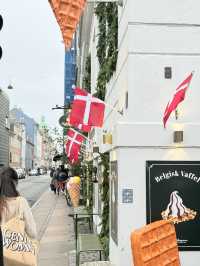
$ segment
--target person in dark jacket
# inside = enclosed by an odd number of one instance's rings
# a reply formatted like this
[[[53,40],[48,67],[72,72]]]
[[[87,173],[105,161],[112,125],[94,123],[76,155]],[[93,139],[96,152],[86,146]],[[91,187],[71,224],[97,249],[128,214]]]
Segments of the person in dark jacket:
[[[66,182],[69,177],[68,172],[70,171],[63,166],[65,165],[61,165],[56,171],[54,175],[54,176],[56,180],[55,185],[56,183],[56,189],[58,196],[60,193],[60,191],[63,191],[64,193],[65,187]]]

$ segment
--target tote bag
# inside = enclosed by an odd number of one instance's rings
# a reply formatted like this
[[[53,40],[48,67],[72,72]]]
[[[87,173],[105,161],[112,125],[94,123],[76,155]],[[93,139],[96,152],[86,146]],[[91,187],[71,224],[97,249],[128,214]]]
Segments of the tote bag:
[[[2,225],[1,226],[3,242],[3,248],[4,266],[37,266],[37,253],[36,255],[37,247],[36,242],[35,242],[26,234],[25,229],[25,224],[23,220],[22,221],[22,216],[20,212],[20,197],[18,197],[19,205],[19,212],[17,216],[11,219],[6,223]]]

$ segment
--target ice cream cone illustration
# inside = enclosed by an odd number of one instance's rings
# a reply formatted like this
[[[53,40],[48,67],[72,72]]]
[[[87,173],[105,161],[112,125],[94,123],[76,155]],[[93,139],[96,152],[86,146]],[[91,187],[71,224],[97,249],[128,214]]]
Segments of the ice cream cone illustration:
[[[67,189],[70,196],[73,207],[77,207],[79,206],[80,192],[80,177],[71,177],[67,185]]]
[[[196,216],[197,212],[190,209],[185,206],[184,206],[182,198],[178,195],[178,191],[173,191],[170,196],[170,201],[165,211],[162,212],[161,215],[164,220],[170,220],[174,222],[174,223],[178,223],[186,221],[193,220]]]

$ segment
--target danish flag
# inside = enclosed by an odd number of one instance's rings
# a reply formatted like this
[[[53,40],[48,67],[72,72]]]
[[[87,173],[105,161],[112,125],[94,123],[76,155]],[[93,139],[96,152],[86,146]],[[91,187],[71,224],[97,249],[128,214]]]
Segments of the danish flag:
[[[163,123],[165,128],[166,126],[166,124],[169,117],[172,111],[176,110],[177,107],[179,103],[180,103],[184,100],[186,92],[189,87],[193,74],[192,72],[177,88],[172,98],[168,103],[165,110],[163,118]]]
[[[76,126],[79,130],[86,132],[90,132],[92,128],[92,126],[88,125],[80,124]],[[75,126],[75,125],[74,124],[74,126]]]
[[[68,159],[69,157],[70,162],[74,163],[74,162],[78,161],[78,157],[80,150],[81,145],[84,139],[84,136],[80,135],[78,132],[71,129],[69,129],[67,135],[66,152]]]
[[[75,124],[74,122],[73,127],[75,127],[82,131],[86,132],[90,132],[92,128],[93,127],[89,125],[77,124]],[[69,126],[73,126],[70,124],[70,118],[69,120],[70,114],[66,121],[66,122]]]
[[[103,123],[105,107],[105,103],[101,100],[97,98],[92,96],[91,94],[84,90],[79,88],[75,88],[74,91],[74,100],[72,105],[72,109],[69,116],[69,121],[72,126],[76,126],[80,124],[86,126],[91,126],[102,127]]]

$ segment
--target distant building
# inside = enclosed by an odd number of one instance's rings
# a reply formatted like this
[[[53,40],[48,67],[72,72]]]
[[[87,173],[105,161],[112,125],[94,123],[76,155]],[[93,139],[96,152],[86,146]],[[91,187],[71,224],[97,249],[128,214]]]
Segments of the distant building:
[[[34,168],[34,139],[36,127],[36,123],[33,118],[32,118],[27,115],[19,108],[15,108],[10,111],[10,117],[16,121],[25,125],[26,133],[26,139],[25,158],[25,167],[26,169],[30,169]]]
[[[8,120],[9,114],[9,99],[7,95],[0,89],[0,167],[3,166],[8,166],[9,164],[9,124]]]
[[[72,102],[73,98],[73,91],[72,86],[76,84],[76,35],[73,41],[72,46],[69,50],[66,50],[65,55],[65,71],[64,96],[64,104],[67,104]]]
[[[42,117],[39,127],[40,131],[41,139],[41,159],[40,164],[41,162],[41,167],[49,168],[50,167],[51,159],[50,153],[51,153],[50,149],[52,141],[49,134],[49,130],[44,117]]]
[[[34,142],[35,140],[34,147],[34,167],[36,168],[41,167],[42,153],[42,132],[41,132],[39,124],[37,124],[36,127],[35,135]]]
[[[13,121],[13,123],[11,119],[10,124],[10,148],[9,165],[14,168],[25,168],[23,164],[23,162],[22,149],[25,141],[23,132],[24,130],[24,126],[18,122]]]

